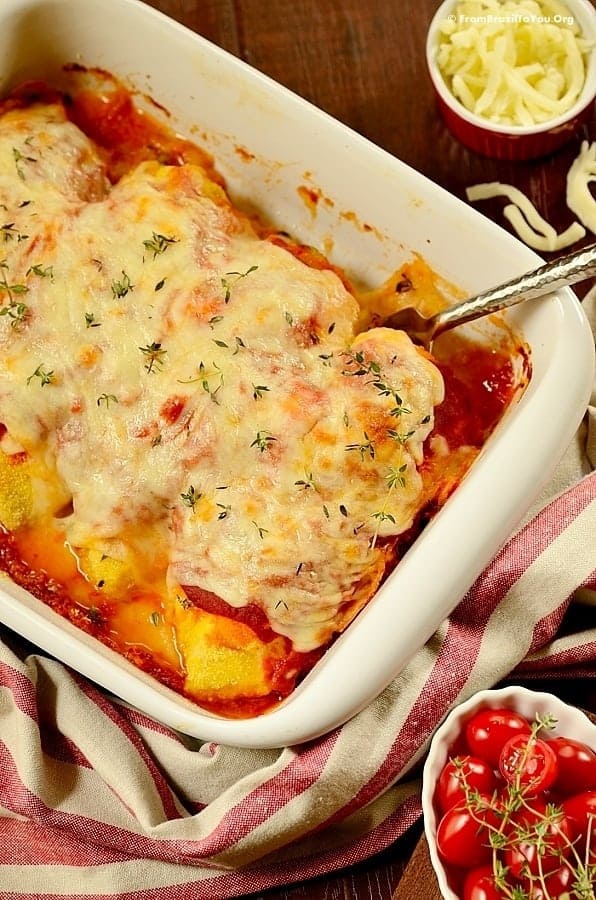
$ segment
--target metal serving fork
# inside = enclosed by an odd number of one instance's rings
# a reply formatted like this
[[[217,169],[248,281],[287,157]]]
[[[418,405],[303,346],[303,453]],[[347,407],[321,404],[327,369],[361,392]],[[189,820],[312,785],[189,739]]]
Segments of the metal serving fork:
[[[415,342],[427,347],[444,331],[470,321],[504,309],[524,301],[540,298],[558,289],[596,276],[596,243],[588,247],[559,258],[525,274],[443,310],[429,317],[422,316],[414,307],[405,307],[389,316],[383,324],[389,327],[405,331]]]

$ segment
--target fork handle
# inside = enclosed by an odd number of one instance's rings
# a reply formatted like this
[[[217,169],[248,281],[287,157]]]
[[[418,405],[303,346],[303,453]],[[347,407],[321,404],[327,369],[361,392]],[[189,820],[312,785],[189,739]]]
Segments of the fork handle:
[[[596,243],[586,248],[561,257],[538,268],[439,312],[434,317],[433,337],[450,328],[477,318],[509,307],[526,300],[537,299],[562,287],[596,276]]]

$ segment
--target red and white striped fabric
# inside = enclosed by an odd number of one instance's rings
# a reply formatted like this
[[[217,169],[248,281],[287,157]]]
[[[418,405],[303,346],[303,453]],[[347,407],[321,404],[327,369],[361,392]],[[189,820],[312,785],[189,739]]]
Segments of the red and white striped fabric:
[[[273,886],[301,881],[354,863],[382,849],[407,830],[420,815],[419,780],[406,774],[423,756],[434,728],[454,704],[508,676],[596,674],[596,629],[560,636],[560,624],[571,600],[596,593],[596,472],[578,477],[574,483],[544,507],[508,541],[449,618],[380,697],[341,729],[301,747],[259,751],[192,743],[106,695],[55,660],[35,654],[7,632],[0,632],[0,818],[0,897],[4,900],[115,900],[196,900],[244,896]],[[594,419],[587,439],[595,444]],[[594,448],[587,446],[594,467]]]

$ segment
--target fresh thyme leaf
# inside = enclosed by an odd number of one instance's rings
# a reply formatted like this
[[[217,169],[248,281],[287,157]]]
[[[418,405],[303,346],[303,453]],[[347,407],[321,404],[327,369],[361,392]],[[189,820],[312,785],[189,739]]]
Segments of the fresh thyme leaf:
[[[0,269],[2,270],[0,278],[0,292],[6,292],[12,305],[13,301],[14,303],[13,295],[27,293],[29,289],[25,284],[8,282],[7,274],[8,264],[6,259],[0,261]]]
[[[232,289],[236,283],[258,269],[258,265],[252,265],[244,272],[230,271],[232,272],[226,272],[224,277],[221,278],[221,284],[225,291],[224,298],[225,304],[229,303]]]
[[[11,320],[11,325],[15,330],[22,324],[24,323],[29,313],[29,307],[24,303],[11,300],[8,306],[0,307],[0,316],[8,316]]]
[[[165,277],[156,283],[156,284],[154,288],[154,292],[158,292],[159,291],[164,287],[166,281]]]
[[[255,400],[263,398],[263,393],[270,391],[269,387],[262,385],[253,385],[253,397]]]
[[[109,406],[110,402],[117,403],[119,402],[116,396],[112,394],[102,393],[97,399],[97,404],[98,408],[102,403],[105,403],[107,409]]]
[[[352,443],[344,446],[346,451],[351,451],[355,450],[360,452],[363,461],[367,453],[373,460],[375,457],[375,451],[373,442],[365,431],[364,434],[364,441],[361,443]]]
[[[31,385],[30,384],[34,378],[39,378],[42,387],[46,385],[51,383],[54,379],[54,372],[51,370],[47,372],[44,368],[42,363],[36,369],[27,379],[27,385]]]
[[[86,328],[95,327],[99,327],[102,323],[95,321],[95,317],[93,313],[86,312],[85,315]]]
[[[122,275],[123,277],[121,281],[114,280],[112,281],[111,288],[114,299],[121,299],[127,295],[130,291],[134,290],[134,286],[131,281],[127,273],[122,269]]]
[[[294,482],[295,485],[302,488],[306,490],[311,488],[314,489],[315,485],[312,473],[308,473],[305,479],[298,480]]]
[[[192,509],[193,509],[200,498],[201,498],[202,494],[196,491],[195,487],[192,485],[190,485],[188,491],[181,493],[180,497],[185,505]]]
[[[37,162],[37,159],[33,157],[24,155],[18,148],[14,147],[12,149],[13,158],[18,176],[21,180],[25,181],[26,179],[24,168],[20,163],[27,162]],[[29,140],[28,138],[25,143]]]
[[[4,225],[0,226],[0,235],[5,243],[12,240],[16,239],[17,243],[28,239],[29,235],[18,230],[12,222]]]
[[[404,446],[407,442],[415,433],[414,429],[404,433],[391,429],[387,431],[388,436],[389,436],[402,446]]]
[[[145,368],[149,374],[162,368],[167,351],[163,349],[160,342],[154,342],[144,347],[137,348],[146,356]]]
[[[271,435],[268,431],[264,430],[259,430],[254,441],[250,445],[250,447],[258,447],[261,453],[265,451],[269,447],[271,443],[277,440],[274,436]]]
[[[169,246],[178,241],[178,239],[174,237],[169,237],[154,231],[151,239],[142,241],[145,248],[153,253],[153,259],[162,254],[167,250]]]
[[[44,268],[41,264],[37,264],[29,267],[26,272],[26,276],[29,276],[31,274],[44,278],[48,278],[53,282],[53,266],[47,266]]]

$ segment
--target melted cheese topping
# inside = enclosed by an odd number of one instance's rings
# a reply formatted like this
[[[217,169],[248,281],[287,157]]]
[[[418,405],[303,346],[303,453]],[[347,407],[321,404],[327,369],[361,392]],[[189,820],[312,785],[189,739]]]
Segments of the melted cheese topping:
[[[306,651],[324,644],[371,597],[386,569],[386,538],[411,527],[424,500],[419,469],[423,459],[423,443],[433,428],[433,409],[444,397],[439,369],[402,333],[380,328],[358,335],[359,305],[332,271],[309,268],[282,247],[260,237],[199,166],[143,163],[111,187],[91,142],[67,120],[59,104],[6,112],[0,127],[0,201],[4,212],[0,277],[0,420],[7,429],[0,446],[7,453],[26,450],[34,473],[33,517],[59,529],[91,580],[99,558],[115,561],[114,585],[127,583],[161,585],[165,597],[184,598],[184,585],[209,590],[234,608],[254,604],[264,611],[273,630],[292,639],[295,650]],[[193,656],[192,644],[186,631],[178,651]]]

